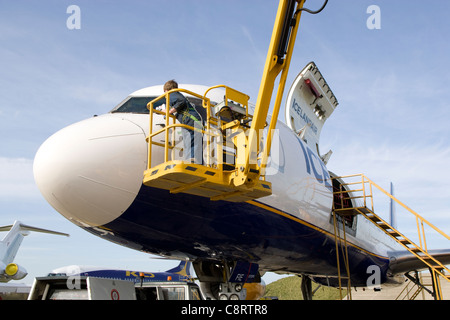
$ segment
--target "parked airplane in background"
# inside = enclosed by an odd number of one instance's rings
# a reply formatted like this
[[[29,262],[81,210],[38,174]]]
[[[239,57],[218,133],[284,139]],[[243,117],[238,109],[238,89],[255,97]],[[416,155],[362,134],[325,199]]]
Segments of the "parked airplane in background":
[[[11,280],[19,280],[24,278],[27,274],[27,272],[25,268],[13,262],[24,237],[28,235],[30,231],[53,234],[58,235],[69,236],[68,234],[44,229],[34,227],[23,224],[19,221],[15,221],[13,225],[3,226],[0,227],[0,231],[9,231],[0,243],[0,282],[8,282]]]
[[[181,261],[178,266],[164,272],[147,272],[127,270],[101,268],[97,267],[73,265],[57,268],[47,275],[49,276],[92,277],[130,281],[142,285],[146,283],[167,283],[165,284],[184,282],[193,282],[196,280],[194,275],[191,274],[191,269],[192,263],[188,261]],[[259,283],[249,283],[244,285],[241,289],[245,289],[245,295],[247,300],[256,300],[262,297],[265,292],[265,284],[263,280]],[[206,296],[206,298],[214,298],[210,296]]]
[[[149,87],[134,92],[109,113],[76,123],[61,130],[45,141],[36,154],[34,165],[35,180],[43,196],[60,214],[87,231],[105,239],[141,251],[192,262],[204,294],[219,298],[234,288],[234,284],[259,282],[265,272],[304,274],[303,278],[338,287],[338,269],[343,274],[343,264],[336,261],[335,228],[346,231],[351,286],[366,286],[372,265],[378,269],[378,283],[396,282],[396,276],[409,271],[426,268],[424,263],[361,215],[333,221],[333,203],[340,202],[333,194],[333,188],[339,189],[344,183],[325,167],[332,152],[322,155],[319,146],[320,132],[339,103],[315,63],[308,64],[295,79],[286,98],[286,124],[277,121],[277,113],[271,117],[260,113],[267,110],[277,73],[271,74],[272,70],[282,71],[276,103],[281,103],[286,73],[282,68],[289,62],[296,30],[300,9],[294,10],[297,0],[281,0],[258,99],[254,111],[223,100],[230,91],[195,85],[180,85],[191,104],[200,109],[211,101],[210,117],[216,119],[215,126],[225,135],[232,126],[264,128],[264,123],[277,125],[264,178],[259,186],[268,196],[254,196],[251,175],[259,176],[265,164],[248,166],[252,152],[240,153],[239,148],[247,147],[245,137],[233,135],[236,156],[230,173],[237,191],[215,196],[214,191],[221,192],[221,188],[209,189],[205,182],[218,172],[217,167],[198,164],[183,165],[182,173],[187,180],[193,178],[194,171],[204,172],[204,179],[183,187],[163,175],[157,187],[143,183],[144,170],[151,176],[175,169],[181,163],[174,161],[175,140],[166,140],[177,135],[178,126],[171,132],[158,131],[168,127],[164,115],[153,112],[149,127],[148,103],[164,94],[163,85]],[[151,168],[160,165],[157,169],[146,169],[149,160],[147,139],[150,131],[163,133],[152,138]],[[441,261],[450,263],[450,253],[440,252]],[[349,208],[359,207],[353,198],[347,204]],[[245,178],[239,186],[235,178],[243,173]],[[304,292],[311,297],[311,290],[305,281]],[[152,104],[155,109],[166,100],[162,99]],[[263,141],[270,140],[266,129]],[[169,151],[173,158],[167,160]]]
[[[190,274],[191,262],[181,261],[178,266],[164,272],[147,272],[126,270],[101,268],[97,267],[73,265],[59,268],[53,270],[48,276],[88,276],[92,277],[113,279],[131,281],[136,283],[155,282],[162,282],[171,281],[175,282],[194,281],[194,277]]]

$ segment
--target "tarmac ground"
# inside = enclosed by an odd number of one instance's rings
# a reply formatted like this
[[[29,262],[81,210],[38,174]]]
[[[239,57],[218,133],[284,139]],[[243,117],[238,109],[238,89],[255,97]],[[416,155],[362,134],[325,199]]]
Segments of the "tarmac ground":
[[[434,297],[430,293],[425,290],[420,288],[409,280],[406,280],[404,284],[399,286],[390,286],[382,287],[381,290],[377,290],[366,288],[352,288],[351,295],[351,300],[434,300]],[[450,282],[439,276],[443,300],[450,300]],[[420,275],[423,285],[429,290],[433,292],[431,276],[429,273],[423,273]],[[345,301],[350,298],[344,297]]]

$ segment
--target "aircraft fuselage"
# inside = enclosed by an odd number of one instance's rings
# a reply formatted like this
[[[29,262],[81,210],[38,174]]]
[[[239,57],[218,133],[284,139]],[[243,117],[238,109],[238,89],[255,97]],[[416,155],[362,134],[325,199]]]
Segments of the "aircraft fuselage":
[[[183,259],[222,260],[245,261],[258,264],[260,270],[293,273],[304,273],[318,276],[333,277],[337,275],[336,250],[332,215],[333,195],[329,172],[321,159],[302,139],[283,123],[279,122],[265,179],[272,183],[273,195],[259,199],[245,202],[212,201],[207,198],[180,193],[172,194],[168,191],[142,185],[142,174],[146,167],[147,155],[148,114],[113,112],[79,122],[62,130],[51,137],[42,145],[36,156],[34,168],[36,181],[45,198],[61,214],[84,229],[103,238],[144,252]],[[384,276],[388,270],[390,245],[371,241],[380,234],[365,220],[357,217],[348,228],[347,239],[349,246],[349,256],[353,285],[366,285],[367,269],[370,265],[378,265]],[[159,96],[158,88],[148,93],[148,97]],[[153,157],[162,157],[161,153]]]

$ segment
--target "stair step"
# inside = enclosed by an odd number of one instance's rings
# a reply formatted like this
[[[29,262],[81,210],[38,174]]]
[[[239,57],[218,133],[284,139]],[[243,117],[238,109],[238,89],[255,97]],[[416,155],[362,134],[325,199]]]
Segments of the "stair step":
[[[367,216],[371,221],[376,222],[380,222],[381,220],[378,216],[374,215],[367,215]]]
[[[387,224],[383,222],[376,224],[381,228],[386,229],[384,230],[390,229],[392,229],[390,228],[392,227]]]
[[[394,230],[388,232],[391,236],[396,238],[401,236],[402,235],[398,232]]]

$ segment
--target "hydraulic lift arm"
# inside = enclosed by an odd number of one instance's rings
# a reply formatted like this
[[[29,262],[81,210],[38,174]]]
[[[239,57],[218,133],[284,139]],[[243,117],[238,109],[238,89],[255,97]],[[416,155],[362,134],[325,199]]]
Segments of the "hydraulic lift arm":
[[[271,147],[272,133],[275,128],[287,77],[299,24],[301,13],[305,0],[280,0],[274,27],[265,65],[251,127],[246,139],[243,139],[245,146],[238,146],[238,153],[240,148],[245,148],[245,163],[240,164],[240,170],[237,170],[237,176],[234,180],[235,186],[244,185],[251,187],[254,182],[258,180],[265,168]],[[262,130],[266,127],[266,121],[276,80],[281,72],[277,92],[265,145],[262,150],[259,150]],[[258,154],[260,155],[260,166],[257,160]]]

